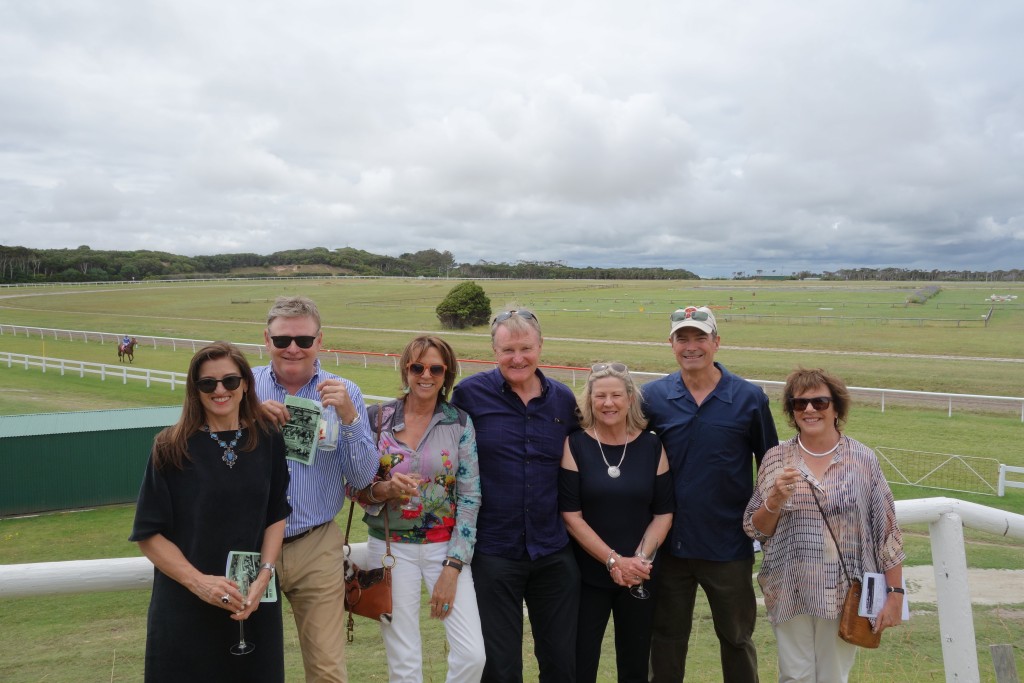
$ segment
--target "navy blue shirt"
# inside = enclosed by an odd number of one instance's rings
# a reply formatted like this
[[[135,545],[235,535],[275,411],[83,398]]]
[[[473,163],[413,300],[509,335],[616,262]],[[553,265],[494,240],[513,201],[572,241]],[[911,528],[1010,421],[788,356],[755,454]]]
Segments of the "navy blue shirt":
[[[674,478],[676,510],[668,546],[674,556],[686,559],[730,561],[753,557],[752,543],[742,528],[743,514],[753,492],[754,479],[753,462],[759,464],[766,451],[779,443],[768,399],[761,388],[729,372],[716,362],[722,375],[718,384],[699,407],[686,387],[678,371],[643,386],[644,410],[649,420],[648,428],[656,432],[662,439]]]
[[[525,404],[506,382],[498,368],[467,377],[454,388],[451,403],[471,415],[476,432],[482,500],[477,523],[476,552],[513,559],[536,559],[558,551],[568,544],[568,536],[558,508],[558,482],[560,463],[567,435],[578,428],[577,405],[574,394],[568,387],[537,372],[542,385],[542,393]]]

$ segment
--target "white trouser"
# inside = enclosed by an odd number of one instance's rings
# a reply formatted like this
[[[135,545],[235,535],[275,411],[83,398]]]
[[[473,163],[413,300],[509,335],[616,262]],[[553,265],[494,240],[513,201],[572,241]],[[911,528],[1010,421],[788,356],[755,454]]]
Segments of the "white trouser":
[[[839,620],[830,620],[804,615],[799,615],[773,627],[777,641],[779,674],[779,683],[846,683],[857,652],[857,647],[842,640],[838,635]]]
[[[387,654],[391,683],[422,683],[422,640],[420,635],[421,581],[426,584],[428,594],[432,592],[442,570],[442,562],[447,556],[448,543],[409,544],[391,542],[391,551],[396,560],[392,575],[393,620],[391,624],[381,624],[381,631]],[[458,579],[455,599],[444,622],[449,647],[447,683],[477,683],[481,678],[485,661],[484,646],[471,568],[465,565]],[[367,543],[368,558],[380,558],[385,551],[385,542],[371,537]]]

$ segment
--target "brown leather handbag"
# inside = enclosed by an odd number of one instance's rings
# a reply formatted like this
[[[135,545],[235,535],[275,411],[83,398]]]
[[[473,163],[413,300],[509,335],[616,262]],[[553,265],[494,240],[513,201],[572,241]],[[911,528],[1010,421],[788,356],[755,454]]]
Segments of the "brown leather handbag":
[[[871,623],[869,619],[858,614],[862,588],[861,580],[851,578],[842,555],[837,539],[831,527],[812,485],[812,494],[831,537],[835,545],[843,573],[849,585],[849,589],[844,600],[839,622],[839,635],[844,641],[857,646],[872,649],[879,647],[882,634],[873,632]]]
[[[349,541],[354,505],[352,500],[345,532],[344,548],[345,608],[348,614],[347,621],[347,641],[353,642],[354,621],[353,614],[388,623],[392,622],[392,568],[396,561],[390,550],[390,537],[387,507],[383,508],[386,552],[381,559],[381,566],[371,569],[361,569],[351,559],[351,547]],[[378,408],[375,444],[379,437],[381,422],[381,412]]]

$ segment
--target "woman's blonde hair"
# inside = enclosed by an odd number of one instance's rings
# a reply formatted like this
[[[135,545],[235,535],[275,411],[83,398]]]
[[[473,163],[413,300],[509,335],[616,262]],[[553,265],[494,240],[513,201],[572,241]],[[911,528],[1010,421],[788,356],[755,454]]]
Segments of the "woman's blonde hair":
[[[626,423],[628,433],[639,432],[646,428],[648,421],[643,413],[641,396],[626,366],[620,363],[601,363],[594,366],[578,402],[581,417],[580,422],[581,428],[585,430],[590,429],[595,424],[595,419],[592,402],[593,384],[597,380],[609,377],[613,377],[623,382],[629,402]]]

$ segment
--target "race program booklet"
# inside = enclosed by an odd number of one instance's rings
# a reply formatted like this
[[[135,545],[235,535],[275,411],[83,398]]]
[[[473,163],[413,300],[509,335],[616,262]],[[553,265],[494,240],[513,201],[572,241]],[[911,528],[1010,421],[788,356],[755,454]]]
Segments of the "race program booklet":
[[[247,595],[250,585],[256,578],[260,570],[261,562],[261,554],[257,552],[241,551],[230,551],[227,560],[225,576],[237,584],[241,593]],[[272,579],[268,584],[265,593],[259,602],[277,602],[277,593],[276,582]]]
[[[286,458],[307,465],[312,465],[316,455],[320,434],[321,413],[322,409],[321,404],[317,401],[288,395],[284,403],[290,414],[290,420],[282,429],[284,439],[286,447]]]

